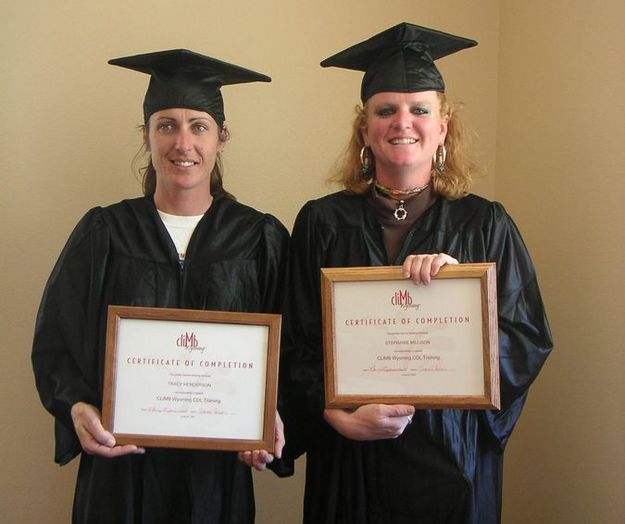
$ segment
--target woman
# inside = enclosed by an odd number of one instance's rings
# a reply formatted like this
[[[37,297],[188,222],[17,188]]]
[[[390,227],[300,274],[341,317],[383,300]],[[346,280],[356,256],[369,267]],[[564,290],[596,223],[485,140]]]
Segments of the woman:
[[[287,444],[284,455],[289,460],[307,451],[304,523],[492,523],[500,520],[503,450],[522,409],[529,387],[539,371],[552,345],[533,266],[519,233],[502,206],[468,193],[472,166],[465,134],[453,106],[445,99],[443,80],[433,61],[448,54],[477,44],[473,41],[405,23],[395,26],[322,62],[322,66],[335,66],[365,71],[361,93],[364,108],[358,111],[341,179],[345,190],[307,203],[299,213],[292,235],[292,278],[289,321],[295,343],[284,356],[283,393]],[[499,328],[502,407],[500,411],[416,410],[411,405],[364,405],[353,411],[324,408],[319,268],[403,264],[404,274],[418,284],[428,284],[443,265],[487,261],[497,263]]]
[[[81,453],[73,510],[73,522],[158,523],[249,523],[255,520],[251,473],[235,453],[117,446],[113,435],[103,428],[100,419],[107,308],[108,304],[252,312],[279,312],[283,303],[281,280],[285,267],[288,233],[275,218],[238,203],[223,189],[219,158],[228,137],[220,89],[222,85],[256,81],[270,81],[269,77],[186,50],[173,50],[111,60],[113,64],[147,73],[152,77],[144,101],[144,140],[151,157],[144,179],[144,197],[90,210],[75,228],[48,281],[37,318],[32,358],[37,385],[43,404],[55,416],[56,461],[62,465]],[[248,463],[260,469],[274,458],[265,451],[244,454]],[[279,420],[275,454],[279,456],[283,442]]]

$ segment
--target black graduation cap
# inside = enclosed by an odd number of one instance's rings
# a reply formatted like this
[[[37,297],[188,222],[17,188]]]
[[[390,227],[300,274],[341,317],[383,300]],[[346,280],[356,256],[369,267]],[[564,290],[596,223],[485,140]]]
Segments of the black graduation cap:
[[[379,92],[415,92],[432,90],[444,92],[445,86],[441,75],[434,63],[435,60],[463,49],[477,45],[476,41],[408,23],[401,23],[382,32],[362,42],[352,46],[322,61],[320,65],[324,67],[333,66],[365,72],[361,88],[361,99],[363,103],[373,95]]]
[[[220,86],[258,81],[270,82],[271,78],[263,74],[207,56],[184,49],[176,49],[112,59],[108,63],[151,75],[143,106],[145,124],[154,112],[164,109],[178,107],[204,111],[212,115],[221,128],[225,119],[223,101],[220,90]]]

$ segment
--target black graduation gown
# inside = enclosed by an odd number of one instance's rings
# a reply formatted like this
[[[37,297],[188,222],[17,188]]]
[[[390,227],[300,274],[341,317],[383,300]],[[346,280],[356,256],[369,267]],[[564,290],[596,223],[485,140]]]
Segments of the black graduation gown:
[[[56,462],[65,464],[82,451],[71,421],[70,409],[75,402],[82,401],[101,407],[107,308],[108,304],[252,312],[280,312],[283,299],[283,285],[288,249],[288,232],[275,218],[226,198],[217,198],[198,224],[189,243],[184,268],[180,266],[176,249],[150,197],[125,200],[107,208],[94,208],[86,214],[76,227],[63,250],[46,286],[36,322],[32,359],[37,386],[43,404],[55,418]],[[157,523],[249,523],[254,521],[254,501],[250,469],[237,460],[237,453],[149,448],[145,454],[110,459],[82,454],[74,501],[74,522]]]
[[[292,235],[291,294],[288,321],[294,342],[283,354],[282,394],[287,443],[282,463],[275,468],[278,474],[290,474],[290,460],[307,451],[304,522],[312,524],[493,523],[500,521],[503,450],[524,404],[529,386],[536,377],[553,345],[532,263],[518,230],[502,206],[473,195],[453,201],[441,198],[423,214],[410,231],[396,261],[387,260],[381,228],[364,197],[340,192],[306,204],[297,218]],[[497,263],[501,391],[501,411],[418,410],[412,423],[398,439],[369,442],[349,441],[333,430],[322,418],[324,404],[320,293],[320,267],[399,265],[408,254],[444,252],[465,263],[490,261]]]

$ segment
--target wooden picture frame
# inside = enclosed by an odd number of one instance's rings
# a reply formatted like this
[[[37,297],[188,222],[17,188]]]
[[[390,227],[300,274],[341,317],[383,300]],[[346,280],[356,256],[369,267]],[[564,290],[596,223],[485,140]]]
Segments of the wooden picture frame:
[[[134,444],[142,446],[244,451],[258,449],[274,451],[281,315],[143,307],[109,306],[103,401],[103,426],[115,436],[117,444]]]
[[[417,286],[403,276],[402,267],[392,266],[338,268],[322,268],[322,302],[326,408],[353,408],[369,403],[408,404],[421,408],[499,409],[500,405],[496,283],[495,263],[476,263],[444,266],[430,284]]]

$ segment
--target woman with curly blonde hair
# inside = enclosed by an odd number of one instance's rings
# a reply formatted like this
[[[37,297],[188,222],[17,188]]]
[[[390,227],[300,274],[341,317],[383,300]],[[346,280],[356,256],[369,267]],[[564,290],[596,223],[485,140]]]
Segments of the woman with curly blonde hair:
[[[500,521],[503,449],[520,414],[529,387],[551,349],[552,343],[532,262],[513,222],[501,205],[468,193],[475,169],[468,137],[455,108],[444,96],[444,82],[433,60],[476,44],[471,40],[404,23],[393,27],[322,62],[322,66],[335,66],[365,71],[361,92],[362,108],[357,110],[350,143],[336,178],[344,190],[307,203],[299,213],[292,235],[290,300],[287,321],[294,342],[283,349],[283,412],[287,437],[283,473],[288,474],[289,461],[307,452],[304,522],[318,524],[359,523],[495,523]],[[445,264],[493,262],[497,263],[501,410],[417,409],[412,405],[371,403],[349,410],[325,407],[320,284],[320,268],[403,265],[404,275],[416,284],[428,284]],[[374,372],[398,371],[392,350],[382,346],[366,377],[357,375],[355,380],[370,380]],[[428,347],[425,356],[441,355]]]
[[[465,196],[469,192],[473,179],[478,169],[475,163],[470,134],[464,123],[460,114],[461,106],[449,101],[444,93],[436,92],[440,105],[440,116],[447,119],[447,135],[444,143],[446,150],[445,168],[442,172],[433,167],[433,188],[439,195],[453,200]],[[367,174],[363,173],[362,164],[364,159],[363,155],[371,153],[363,150],[364,145],[363,132],[366,128],[366,122],[367,102],[363,106],[358,105],[355,109],[356,115],[352,127],[352,134],[345,152],[341,160],[337,172],[331,179],[340,184],[350,193],[361,194],[369,190],[371,183],[374,179],[375,159],[370,158],[371,168]]]

